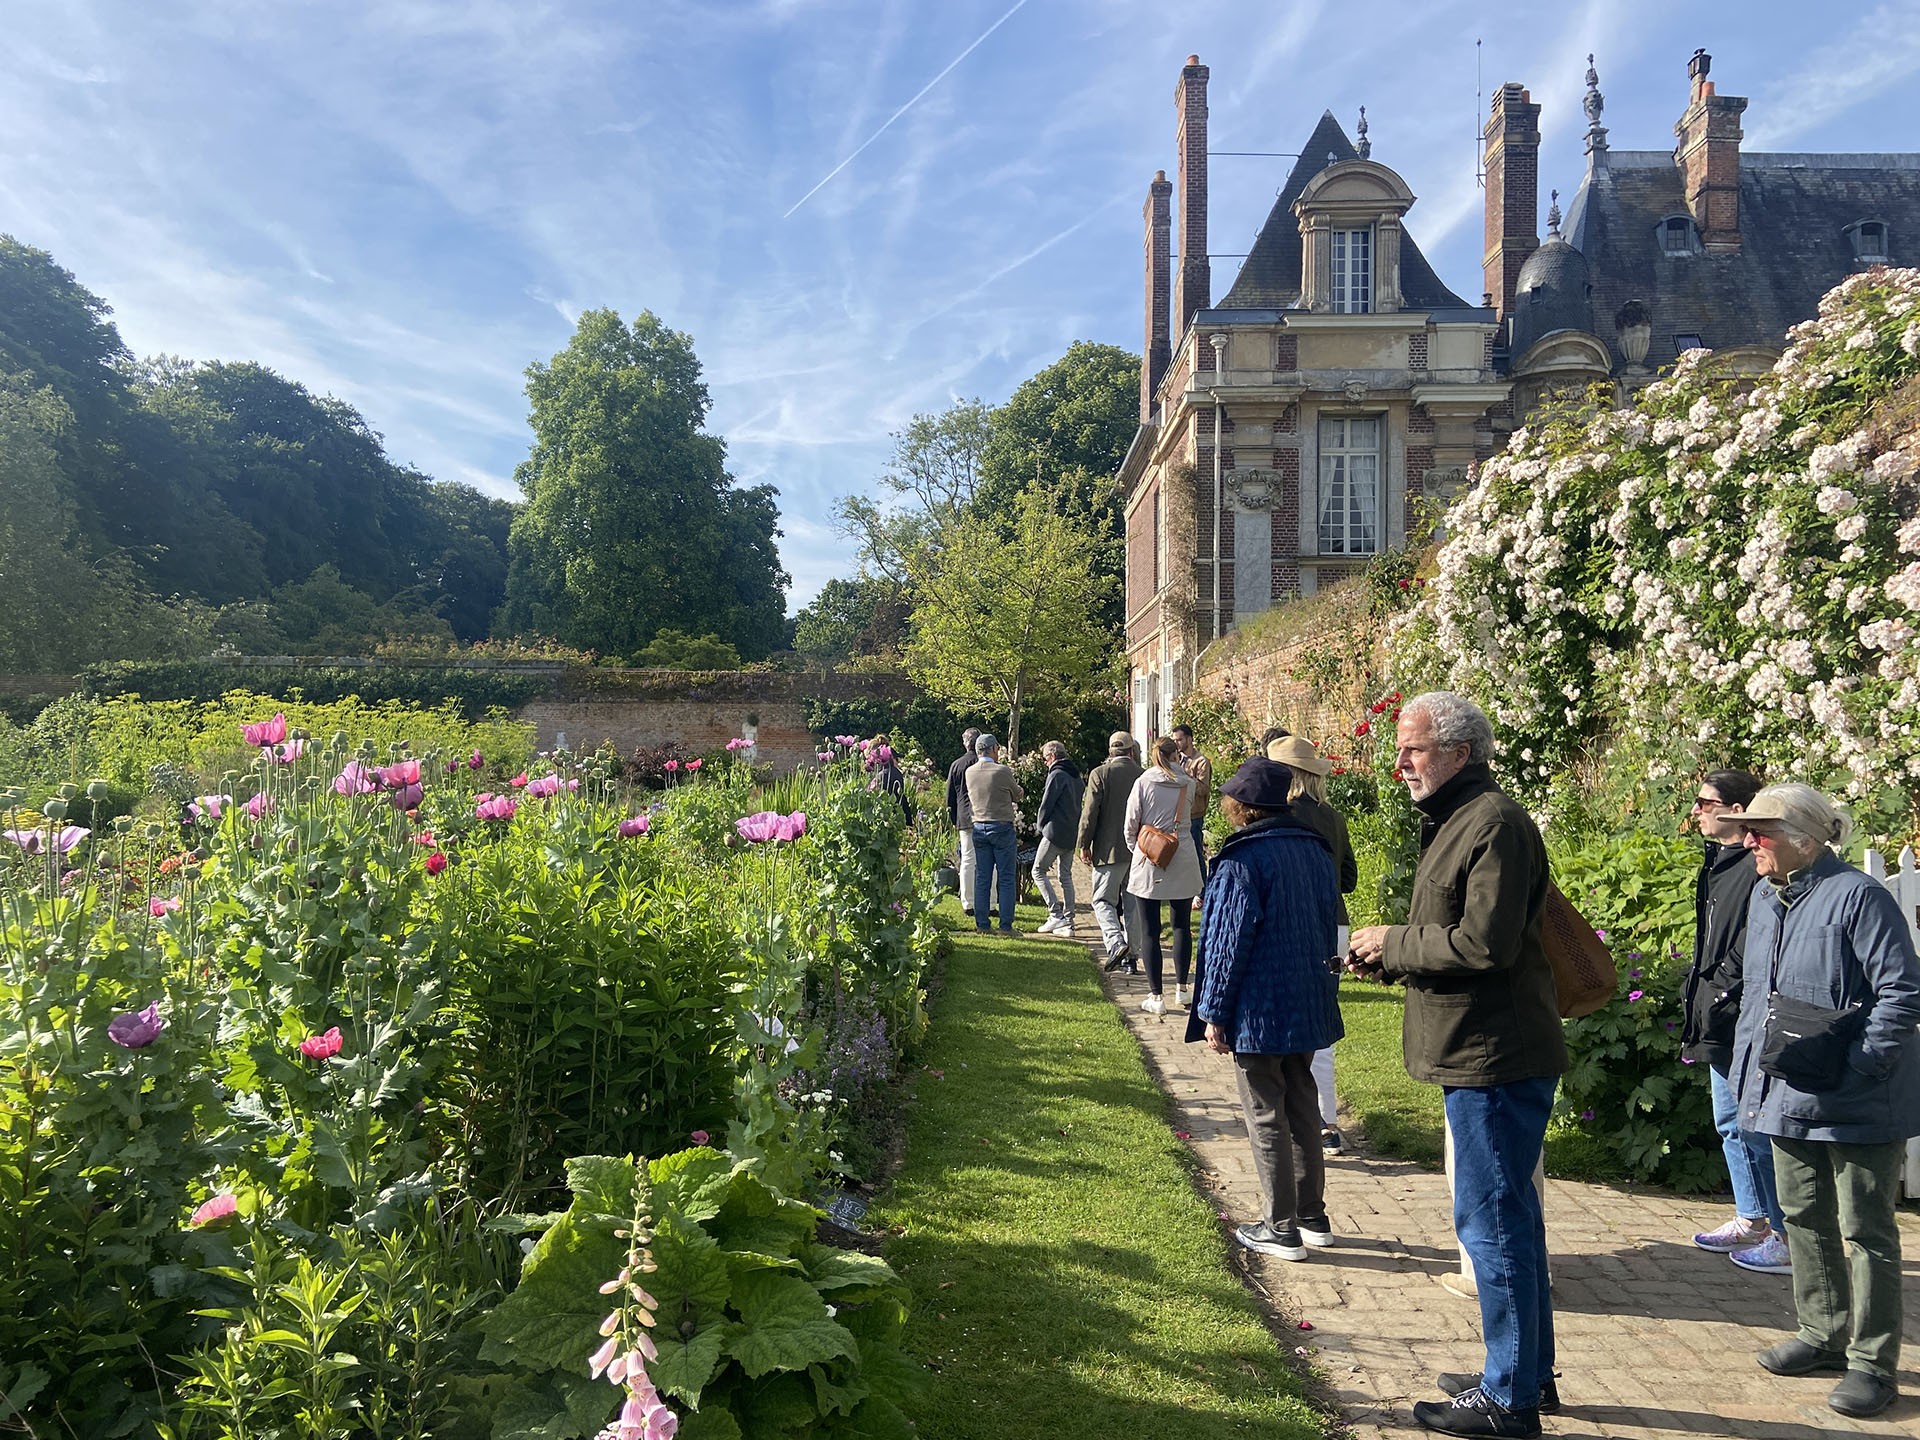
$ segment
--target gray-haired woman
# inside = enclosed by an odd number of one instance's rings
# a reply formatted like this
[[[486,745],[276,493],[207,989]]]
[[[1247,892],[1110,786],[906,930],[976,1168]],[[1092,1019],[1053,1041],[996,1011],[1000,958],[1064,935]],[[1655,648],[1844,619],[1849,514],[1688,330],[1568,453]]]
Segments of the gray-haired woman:
[[[1904,1141],[1920,1131],[1920,965],[1906,919],[1890,891],[1831,852],[1850,834],[1851,821],[1831,800],[1805,784],[1768,786],[1730,823],[1740,829],[1760,877],[1750,900],[1742,1004],[1730,1081],[1739,1098],[1742,1126],[1772,1137],[1777,1189],[1791,1255],[1798,1333],[1758,1355],[1760,1365],[1780,1376],[1845,1371],[1829,1398],[1831,1408],[1852,1418],[1876,1415],[1894,1402],[1902,1326],[1901,1253],[1894,1206]]]

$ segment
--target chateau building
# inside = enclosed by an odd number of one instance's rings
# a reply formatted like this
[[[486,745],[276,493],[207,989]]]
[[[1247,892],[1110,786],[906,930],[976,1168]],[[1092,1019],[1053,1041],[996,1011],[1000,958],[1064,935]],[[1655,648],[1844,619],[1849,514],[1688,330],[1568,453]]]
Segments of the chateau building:
[[[1371,157],[1364,110],[1352,140],[1329,112],[1315,126],[1227,293],[1214,304],[1207,248],[1207,67],[1189,56],[1175,89],[1176,181],[1156,173],[1145,202],[1145,338],[1139,428],[1118,476],[1126,509],[1126,634],[1134,731],[1143,739],[1168,727],[1173,700],[1192,685],[1203,650],[1241,619],[1359,572],[1381,551],[1404,545],[1414,502],[1449,497],[1544,396],[1609,383],[1622,399],[1688,348],[1708,348],[1733,374],[1763,371],[1779,355],[1790,326],[1815,314],[1820,296],[1854,269],[1920,258],[1920,155],[1741,154],[1743,98],[1718,95],[1699,50],[1672,151],[1611,151],[1592,57],[1586,77],[1586,168],[1563,221],[1555,190],[1543,241],[1539,221],[1540,107],[1518,83],[1497,90],[1483,136],[1485,246],[1480,304],[1466,302],[1437,278],[1405,224],[1416,197],[1398,173]]]

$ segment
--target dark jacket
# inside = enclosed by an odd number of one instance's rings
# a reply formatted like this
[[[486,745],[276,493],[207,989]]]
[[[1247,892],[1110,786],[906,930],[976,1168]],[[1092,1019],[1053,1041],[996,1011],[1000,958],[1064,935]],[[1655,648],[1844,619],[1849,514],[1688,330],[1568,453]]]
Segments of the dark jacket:
[[[906,793],[903,774],[895,763],[890,762],[875,769],[869,783],[870,788],[892,794],[898,801],[909,823],[914,819],[914,808]]]
[[[1303,794],[1290,803],[1294,815],[1321,835],[1336,862],[1338,891],[1336,899],[1337,923],[1344,926],[1350,922],[1344,896],[1356,889],[1358,878],[1357,863],[1351,846],[1347,824],[1339,811],[1309,795]]]
[[[1742,846],[1709,841],[1696,884],[1696,935],[1693,961],[1683,984],[1682,1056],[1689,1061],[1707,1063],[1724,1074],[1729,1070],[1742,995],[1742,966],[1751,893],[1757,879],[1753,858]]]
[[[1215,854],[1203,895],[1194,1002],[1187,1039],[1201,1039],[1207,1022],[1222,1026],[1236,1054],[1304,1054],[1328,1047],[1345,1034],[1338,1006],[1338,981],[1327,965],[1335,946],[1336,871],[1322,836],[1292,815],[1260,820],[1233,833]]]
[[[1472,764],[1415,806],[1422,812],[1421,851],[1407,924],[1389,929],[1383,955],[1384,972],[1408,985],[1402,1041],[1406,1066],[1413,1079],[1445,1085],[1483,1087],[1563,1074],[1568,1063],[1552,970],[1541,943],[1541,918],[1549,879],[1545,847],[1529,814],[1499,789],[1485,764]]]
[[[960,829],[970,829],[972,822],[971,804],[966,784],[966,771],[974,764],[978,757],[976,753],[970,750],[951,763],[947,776],[947,811],[950,822]]]
[[[1900,904],[1884,885],[1827,851],[1783,886],[1756,883],[1750,898],[1743,999],[1729,1081],[1739,1098],[1741,1127],[1771,1136],[1853,1144],[1883,1144],[1920,1134],[1920,966]],[[1770,981],[1783,995],[1825,1008],[1864,1007],[1864,1022],[1848,1051],[1846,1075],[1834,1090],[1806,1093],[1764,1073],[1757,1062],[1764,1038]]]
[[[1036,826],[1041,836],[1062,850],[1073,850],[1077,837],[1085,785],[1080,773],[1069,757],[1063,756],[1050,765],[1038,805]]]
[[[1076,848],[1091,851],[1093,865],[1129,862],[1131,856],[1126,843],[1124,831],[1127,804],[1135,783],[1143,773],[1142,765],[1129,754],[1110,758],[1091,771],[1084,793]]]

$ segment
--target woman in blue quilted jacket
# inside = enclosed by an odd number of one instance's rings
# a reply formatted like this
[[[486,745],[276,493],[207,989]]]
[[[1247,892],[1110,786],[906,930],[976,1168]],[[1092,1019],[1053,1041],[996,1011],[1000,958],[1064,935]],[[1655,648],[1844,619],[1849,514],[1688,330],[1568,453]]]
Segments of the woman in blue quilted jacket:
[[[1267,1211],[1260,1221],[1238,1227],[1235,1238],[1247,1249],[1289,1260],[1305,1259],[1307,1246],[1324,1247],[1335,1243],[1325,1205],[1325,1167],[1312,1056],[1344,1035],[1329,958],[1335,950],[1339,895],[1334,859],[1320,833],[1292,814],[1287,799],[1293,773],[1283,763],[1256,757],[1246,761],[1221,789],[1223,809],[1235,832],[1216,854],[1204,893],[1199,976],[1187,1039],[1204,1037],[1210,1049],[1234,1057],[1239,1089]]]

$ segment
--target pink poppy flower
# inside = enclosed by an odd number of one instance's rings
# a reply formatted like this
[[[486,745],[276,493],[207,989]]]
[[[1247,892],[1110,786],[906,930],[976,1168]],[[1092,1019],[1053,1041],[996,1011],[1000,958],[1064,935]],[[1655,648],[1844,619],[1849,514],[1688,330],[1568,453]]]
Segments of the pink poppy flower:
[[[517,811],[518,803],[513,797],[504,794],[495,796],[483,796],[477,801],[474,813],[476,818],[484,820],[509,820]]]
[[[378,772],[381,782],[388,788],[397,790],[418,784],[421,780],[421,766],[419,760],[406,760],[389,766]]]
[[[221,1193],[212,1197],[196,1208],[191,1217],[190,1224],[192,1228],[201,1228],[220,1222],[237,1214],[237,1198],[230,1193]]]
[[[620,821],[617,828],[619,836],[623,838],[633,838],[647,834],[650,829],[650,818],[645,815],[625,818]]]
[[[300,1042],[299,1047],[300,1053],[308,1059],[323,1060],[336,1056],[342,1048],[343,1040],[338,1026],[331,1028],[323,1034],[310,1036]]]
[[[511,787],[516,788],[523,788],[527,786],[528,782],[528,777],[526,772],[522,771],[509,782]]]
[[[210,795],[201,795],[187,805],[187,809],[193,819],[219,822],[225,806],[231,803],[231,797],[223,795]]]
[[[258,748],[278,745],[287,739],[287,723],[283,713],[277,713],[268,721],[243,725],[243,736],[246,744]]]
[[[150,917],[160,918],[171,912],[180,910],[182,903],[177,897],[150,897],[149,908]]]
[[[259,792],[250,798],[243,807],[251,819],[258,820],[278,807],[266,792]]]
[[[703,762],[700,758],[695,758],[686,762],[686,769],[690,772],[698,771],[702,768]]]
[[[390,802],[394,808],[403,812],[412,810],[420,804],[424,797],[424,787],[417,783],[412,783],[393,791],[390,797]]]
[[[676,772],[680,769],[680,762],[676,760],[668,760],[664,762],[663,769],[669,773]]]
[[[701,1128],[690,1132],[689,1138],[695,1146],[706,1146],[711,1138],[709,1133]]]
[[[303,740],[295,739],[279,745],[273,750],[273,757],[277,764],[289,765],[295,762],[304,752],[307,743]]]
[[[376,771],[359,761],[352,761],[347,763],[333,781],[332,786],[336,793],[343,796],[352,796],[372,793],[379,788]]]
[[[476,749],[470,755],[467,762],[470,769],[479,770],[484,764],[482,753]]]
[[[528,782],[525,787],[526,793],[529,797],[547,798],[556,795],[561,787],[561,779],[556,775],[549,775]]]

